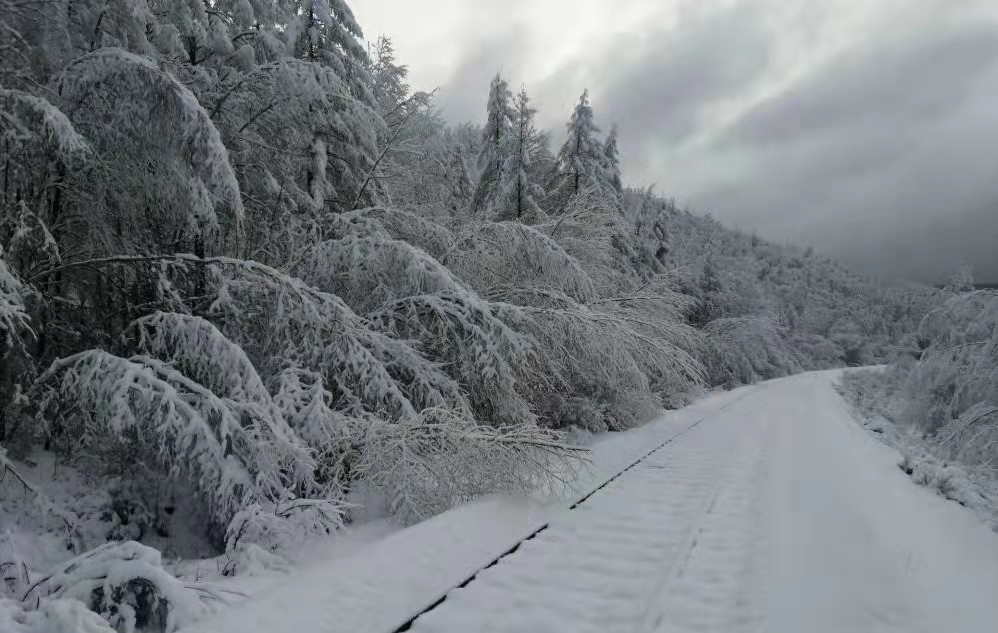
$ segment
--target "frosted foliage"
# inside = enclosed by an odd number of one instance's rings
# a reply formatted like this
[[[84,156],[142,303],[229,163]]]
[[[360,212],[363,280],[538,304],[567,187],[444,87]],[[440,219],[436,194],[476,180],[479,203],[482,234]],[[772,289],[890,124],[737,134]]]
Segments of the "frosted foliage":
[[[29,319],[24,307],[21,295],[22,291],[22,286],[18,279],[11,273],[3,259],[3,251],[0,247],[0,342],[9,348],[14,345],[15,337],[19,332],[28,328]],[[0,345],[0,353],[5,348]]]
[[[437,259],[443,256],[453,243],[454,239],[453,233],[445,227],[414,213],[401,210],[383,207],[372,207],[355,211],[338,216],[349,219],[360,218],[376,222],[390,237],[407,242],[425,251]]]
[[[88,445],[94,450],[106,449],[108,442],[125,444],[156,457],[173,477],[191,484],[217,524],[224,526],[249,499],[273,500],[285,494],[286,487],[278,460],[267,445],[255,443],[249,431],[243,428],[239,409],[164,363],[146,357],[120,358],[102,351],[88,351],[58,360],[36,380],[32,397],[38,404],[39,430],[61,444]]]
[[[575,258],[571,256],[555,241],[536,229],[513,221],[470,226],[455,242],[451,250],[441,260],[484,296],[490,297],[506,288],[534,288],[555,289],[579,301],[587,301],[595,296],[595,287],[592,280]]]
[[[353,440],[358,428],[366,421],[333,409],[334,397],[325,387],[322,376],[316,372],[289,366],[275,377],[274,399],[288,423],[299,437],[313,450],[316,462],[315,477],[318,485],[322,487],[326,496],[339,497],[349,483],[349,462],[353,455]],[[352,414],[362,414],[355,409]]]
[[[998,296],[988,290],[957,294],[924,317],[918,333],[923,349],[917,362],[900,362],[893,367],[903,419],[936,436],[953,457],[975,464],[992,463],[998,454],[998,366],[994,359],[998,356]]]
[[[507,326],[493,315],[489,307],[475,297],[466,293],[443,292],[435,295],[410,296],[385,305],[371,315],[372,321],[380,329],[400,338],[418,340],[423,351],[433,359],[443,363],[447,370],[468,393],[474,413],[479,420],[497,424],[532,423],[536,421],[529,405],[518,392],[517,379],[533,361],[533,349],[529,340]]]
[[[58,150],[63,157],[67,159],[88,152],[89,146],[86,141],[75,129],[65,114],[45,99],[16,90],[10,90],[0,87],[0,130],[2,137],[9,142],[24,143],[40,142],[49,144]]]
[[[794,352],[772,321],[764,317],[754,318],[721,318],[706,325],[707,369],[711,383],[732,386],[751,383],[802,371],[800,363]]]
[[[56,616],[75,616],[94,631],[102,631],[93,620],[87,620],[65,604],[71,600],[77,600],[102,617],[118,632],[151,631],[172,633],[208,613],[197,591],[172,576],[162,568],[160,552],[133,541],[119,543],[106,543],[61,565],[56,571],[34,585],[21,601],[30,605],[56,600],[63,602],[53,615],[52,607],[40,611]]]
[[[253,246],[269,246],[275,234],[287,229],[289,217],[313,216],[328,205],[341,209],[353,203],[364,179],[373,168],[378,149],[378,137],[385,125],[373,108],[351,96],[349,84],[333,69],[310,63],[285,59],[260,66],[231,83],[212,108],[229,143],[234,162],[241,165],[240,182],[247,196],[249,213],[258,226],[250,226]]]
[[[625,219],[615,208],[616,201],[605,189],[589,185],[570,199],[562,215],[535,227],[560,245],[563,250],[576,260],[592,281],[597,296],[606,296],[618,293],[622,279],[632,278],[635,246]]]
[[[240,419],[240,423],[254,445],[267,448],[275,453],[281,470],[290,474],[298,485],[308,487],[314,465],[304,445],[287,424],[279,407],[275,404],[253,365],[243,350],[229,340],[207,320],[186,315],[157,312],[135,321],[126,332],[133,349],[167,363],[227,402]]]
[[[90,244],[102,244],[119,252],[145,248],[182,247],[191,248],[198,242],[209,254],[239,242],[242,230],[243,210],[239,188],[226,149],[210,117],[188,88],[147,60],[118,49],[102,49],[77,59],[62,72],[58,84],[60,101],[77,130],[91,140],[95,153],[105,167],[103,178],[88,178],[80,184],[93,199],[80,219]],[[111,228],[120,226],[127,227],[126,234]]]
[[[350,237],[322,242],[313,249],[310,258],[299,267],[298,273],[307,283],[341,297],[357,312],[366,313],[390,301],[413,295],[420,295],[449,290],[461,293],[468,293],[463,283],[446,268],[426,253],[406,242],[380,237]]]
[[[530,348],[528,341],[493,316],[488,305],[440,264],[422,251],[404,242],[379,238],[349,238],[324,242],[314,249],[314,257],[303,265],[302,277],[321,289],[334,292],[369,317],[375,327],[395,338],[418,341],[420,351],[434,361],[442,363],[449,375],[467,390],[475,413],[483,420],[501,423],[534,421],[528,406],[515,391],[515,368],[526,363]]]
[[[561,443],[556,435],[532,425],[519,425],[496,428],[477,426],[450,411],[429,409],[416,416],[394,423],[375,423],[369,426],[364,438],[366,450],[358,469],[371,484],[388,498],[392,511],[406,523],[415,523],[453,505],[487,493],[522,493],[534,489],[540,484],[565,477],[574,466],[573,449]]]
[[[328,388],[336,394],[333,405],[337,410],[362,410],[389,416],[410,415],[425,407],[440,406],[467,409],[467,402],[457,384],[407,344],[371,330],[338,296],[318,290],[302,281],[260,264],[235,260],[218,260],[220,265],[218,295],[211,310],[223,323],[222,331],[254,357],[266,364],[290,362],[321,374]]]
[[[650,388],[649,373],[657,376],[659,381],[685,385],[699,378],[699,367],[695,359],[672,341],[642,331],[641,326],[617,315],[575,304],[560,308],[543,308],[496,304],[497,315],[514,329],[531,335],[536,341],[543,368],[558,382],[555,389],[544,388],[533,397],[552,424],[565,426],[578,422],[568,417],[572,400],[588,401],[590,408],[600,402],[607,405],[593,430],[622,430],[646,421],[662,404]]]

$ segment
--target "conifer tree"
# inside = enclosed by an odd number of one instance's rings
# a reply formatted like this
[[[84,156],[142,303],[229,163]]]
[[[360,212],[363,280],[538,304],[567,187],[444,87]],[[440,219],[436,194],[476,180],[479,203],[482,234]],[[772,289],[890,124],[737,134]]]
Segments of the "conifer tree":
[[[512,132],[507,141],[506,161],[503,169],[497,213],[501,220],[514,219],[524,222],[536,221],[543,214],[535,198],[544,194],[540,186],[530,180],[528,173],[530,164],[532,144],[537,135],[533,121],[536,110],[530,107],[530,101],[525,89],[521,89],[516,99],[514,124]]]
[[[587,89],[581,96],[567,125],[568,135],[558,155],[559,169],[562,181],[559,189],[567,191],[572,196],[599,177],[604,160],[604,149],[595,136],[599,131],[594,122],[592,108],[589,102],[589,93]]]
[[[623,190],[619,160],[618,139],[618,129],[615,123],[611,129],[603,145],[604,167],[605,177],[608,185],[618,194],[622,194]]]
[[[481,212],[492,206],[499,192],[510,146],[508,141],[512,133],[515,114],[511,105],[512,95],[506,80],[498,74],[492,79],[487,108],[487,120],[482,136],[483,144],[479,154],[479,167],[480,173],[472,203],[472,211]]]

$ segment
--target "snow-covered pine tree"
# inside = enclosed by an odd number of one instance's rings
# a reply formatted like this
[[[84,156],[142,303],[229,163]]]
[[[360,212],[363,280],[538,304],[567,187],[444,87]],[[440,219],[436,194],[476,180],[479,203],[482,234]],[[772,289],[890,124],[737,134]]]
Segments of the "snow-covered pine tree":
[[[582,94],[566,126],[567,136],[558,154],[559,173],[557,186],[553,192],[557,206],[563,208],[570,197],[577,194],[588,186],[598,183],[602,176],[605,159],[604,149],[596,136],[599,131],[594,122],[593,111],[589,101],[589,93],[586,89]]]
[[[543,189],[529,178],[532,145],[535,141],[537,134],[534,124],[534,117],[536,110],[530,107],[530,101],[525,89],[521,89],[516,98],[513,129],[506,142],[509,147],[505,153],[505,162],[501,174],[500,190],[495,207],[497,220],[514,220],[528,224],[541,221],[543,214],[536,199],[544,195]]]
[[[618,139],[618,128],[615,123],[611,128],[603,145],[603,155],[605,160],[604,167],[604,176],[609,186],[618,194],[622,194],[623,190],[619,158]]]
[[[371,79],[368,69],[370,64],[367,54],[360,41],[364,34],[345,0],[277,0],[287,24],[286,39],[290,54],[296,58],[317,63],[330,68],[348,85],[353,96],[371,107],[375,107],[376,101],[371,90]]]
[[[498,73],[492,80],[488,99],[486,124],[482,132],[482,144],[478,160],[479,176],[472,202],[472,212],[481,214],[494,206],[501,192],[501,188],[511,146],[509,140],[513,133],[513,122],[516,116],[511,104],[512,94],[506,81]]]

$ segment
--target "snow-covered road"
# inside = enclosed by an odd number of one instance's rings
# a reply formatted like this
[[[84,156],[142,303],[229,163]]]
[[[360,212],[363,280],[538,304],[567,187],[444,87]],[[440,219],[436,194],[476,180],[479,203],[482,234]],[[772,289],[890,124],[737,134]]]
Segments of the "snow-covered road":
[[[966,510],[915,485],[896,465],[897,455],[864,434],[832,387],[834,372],[801,375],[714,397],[595,448],[597,477],[609,475],[671,436],[672,440],[572,510],[495,500],[462,508],[385,539],[371,549],[288,582],[278,591],[195,628],[200,631],[251,633],[257,631],[390,633],[445,594],[447,598],[406,625],[411,632],[614,632],[745,631],[778,633],[860,631],[992,633],[998,630],[998,537]],[[451,589],[523,537],[544,528],[464,586]]]

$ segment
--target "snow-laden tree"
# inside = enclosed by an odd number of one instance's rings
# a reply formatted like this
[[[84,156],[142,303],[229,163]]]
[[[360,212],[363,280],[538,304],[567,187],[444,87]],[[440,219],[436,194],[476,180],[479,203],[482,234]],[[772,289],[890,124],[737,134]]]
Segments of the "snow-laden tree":
[[[440,261],[487,298],[507,297],[509,292],[523,293],[557,291],[584,303],[596,295],[594,282],[576,259],[569,254],[555,241],[536,228],[516,222],[471,224],[454,242],[452,246],[443,256]]]
[[[514,122],[516,115],[512,102],[512,94],[507,81],[497,74],[491,82],[487,106],[487,116],[485,126],[482,131],[482,143],[478,158],[478,178],[472,202],[472,212],[481,213],[492,208],[496,204],[504,178],[504,172],[512,146],[510,140],[513,135]]]
[[[25,341],[33,335],[30,325],[30,319],[25,309],[23,296],[25,290],[22,284],[10,271],[4,262],[2,246],[0,248],[0,441],[7,439],[7,407],[18,398],[18,372],[27,356]]]
[[[371,79],[368,71],[369,61],[367,54],[360,41],[364,34],[345,0],[278,0],[275,4],[281,8],[281,14],[287,21],[284,35],[290,54],[294,57],[329,68],[346,82],[353,96],[370,106],[375,106],[375,100],[370,88]]]
[[[390,129],[394,129],[403,119],[405,115],[405,105],[410,93],[410,88],[406,80],[408,75],[408,66],[398,64],[395,55],[394,45],[390,37],[382,35],[375,40],[371,54],[372,89],[378,105],[378,109]]]
[[[515,116],[511,132],[506,142],[509,146],[505,153],[505,163],[501,171],[498,198],[495,204],[496,217],[500,220],[514,220],[530,224],[541,221],[545,215],[538,205],[537,199],[543,197],[544,191],[537,183],[530,180],[529,175],[532,145],[537,134],[533,121],[536,110],[530,107],[530,101],[525,89],[521,89],[516,99],[515,108]]]
[[[628,429],[646,421],[663,405],[659,395],[653,391],[649,376],[653,374],[660,383],[681,389],[698,380],[700,370],[696,359],[686,350],[696,346],[695,334],[686,328],[677,331],[678,337],[671,337],[667,323],[661,331],[654,322],[636,322],[609,311],[577,304],[563,295],[559,306],[545,307],[497,304],[495,308],[499,317],[515,329],[531,335],[537,342],[541,368],[555,380],[554,387],[539,383],[538,392],[532,395],[547,423],[561,427],[576,425],[595,431]]]
[[[605,179],[604,166],[606,159],[603,145],[597,137],[599,129],[594,122],[593,111],[589,101],[589,93],[587,89],[582,94],[566,126],[567,136],[558,154],[558,165],[559,173],[557,186],[552,193],[559,205],[563,206],[571,196],[575,195],[589,186],[597,184],[601,185]]]
[[[228,79],[223,84],[224,91],[215,98],[211,110],[228,145],[247,207],[250,255],[264,262],[279,263],[291,256],[293,251],[307,244],[317,217],[327,210],[341,211],[361,202],[370,203],[378,193],[376,183],[364,185],[375,167],[379,150],[379,137],[386,132],[384,123],[374,109],[351,94],[349,84],[332,68],[293,59],[279,59]]]
[[[952,292],[969,292],[975,290],[975,281],[973,268],[969,264],[963,263],[952,275],[946,288]]]
[[[619,194],[622,194],[623,190],[619,157],[618,140],[618,129],[615,123],[611,128],[604,142],[603,148],[604,164],[604,176],[612,189]]]
[[[731,387],[796,373],[802,369],[798,358],[780,331],[770,319],[764,317],[718,318],[705,326],[706,368],[711,383]]]
[[[242,237],[243,207],[238,183],[229,161],[229,154],[208,113],[185,86],[148,60],[117,48],[103,48],[77,59],[62,72],[58,81],[59,103],[77,131],[90,141],[95,155],[94,168],[84,170],[73,179],[79,193],[67,201],[63,209],[51,209],[50,223],[66,226],[65,246],[81,253],[100,254],[179,250],[211,255],[238,248]]]
[[[355,310],[365,315],[377,329],[400,339],[419,341],[420,350],[432,360],[441,363],[449,375],[467,392],[473,411],[479,420],[498,424],[535,423],[528,404],[517,391],[517,372],[528,365],[531,348],[528,340],[510,329],[492,314],[489,306],[447,269],[423,251],[405,242],[380,237],[350,237],[320,243],[297,272],[313,286],[339,295]]]
[[[24,291],[23,286],[19,280],[11,273],[3,259],[4,253],[0,247],[0,359],[4,356],[5,352],[15,346],[18,342],[17,338],[22,331],[29,330],[29,318],[26,314],[22,295]]]
[[[624,194],[623,205],[624,215],[633,228],[633,241],[635,242],[638,259],[634,264],[639,268],[654,272],[662,272],[666,267],[670,247],[669,224],[675,210],[673,205],[653,195],[651,186],[642,191],[629,191]]]

